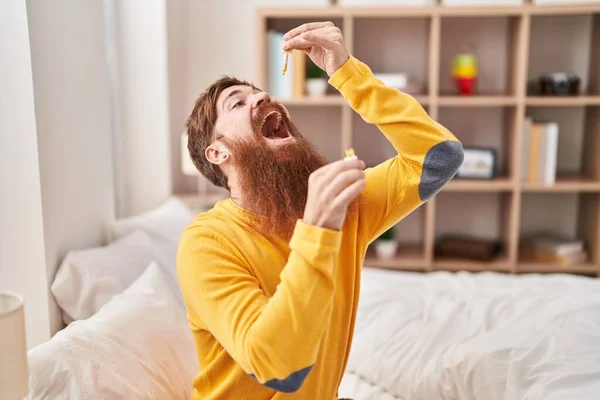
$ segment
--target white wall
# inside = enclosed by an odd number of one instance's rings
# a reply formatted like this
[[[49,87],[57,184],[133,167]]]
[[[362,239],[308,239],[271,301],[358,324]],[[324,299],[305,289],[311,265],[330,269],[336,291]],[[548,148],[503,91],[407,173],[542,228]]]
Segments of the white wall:
[[[328,4],[328,0],[205,0],[191,2],[188,22],[190,30],[189,37],[190,54],[188,71],[190,90],[188,94],[187,105],[189,114],[194,101],[205,88],[222,75],[232,75],[242,79],[255,80],[257,75],[255,54],[256,30],[256,7],[295,7],[324,6]]]
[[[181,173],[181,145],[180,136],[185,128],[185,122],[189,114],[187,103],[188,82],[189,54],[189,41],[196,40],[188,36],[190,27],[189,14],[191,0],[167,1],[167,36],[169,91],[170,108],[171,168],[172,187],[174,192],[183,193],[194,193],[197,187],[197,181],[195,177],[186,176]]]
[[[49,2],[45,0],[27,0],[38,139],[44,225],[45,249],[48,282],[52,281],[59,264],[68,251],[105,244],[105,228],[114,215],[114,199],[108,88],[108,77],[105,53],[104,30],[104,18],[102,0],[63,0]],[[50,318],[52,333],[62,326],[57,306],[50,305]]]
[[[48,282],[46,275],[41,192],[39,174],[37,138],[26,4],[24,0],[4,0],[0,14],[0,79],[0,161],[0,289],[16,292],[24,296],[28,347],[32,347],[50,338]]]
[[[125,198],[123,209],[119,210],[119,216],[135,215],[156,207],[171,194],[171,168],[169,122],[169,92],[167,51],[166,8],[165,0],[141,0],[113,1],[112,5],[114,12],[114,42],[116,46],[117,132],[120,147],[119,172],[120,186],[126,192],[119,195]]]

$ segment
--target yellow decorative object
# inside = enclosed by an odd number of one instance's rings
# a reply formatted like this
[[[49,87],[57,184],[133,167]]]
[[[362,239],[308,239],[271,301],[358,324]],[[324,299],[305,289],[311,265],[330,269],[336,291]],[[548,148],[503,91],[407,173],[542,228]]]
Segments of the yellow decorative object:
[[[345,150],[344,159],[345,160],[353,160],[357,159],[355,152],[353,148],[352,148]]]
[[[455,66],[452,71],[452,76],[455,77],[472,77],[477,76],[478,70],[477,71],[477,66],[473,65],[474,66]]]

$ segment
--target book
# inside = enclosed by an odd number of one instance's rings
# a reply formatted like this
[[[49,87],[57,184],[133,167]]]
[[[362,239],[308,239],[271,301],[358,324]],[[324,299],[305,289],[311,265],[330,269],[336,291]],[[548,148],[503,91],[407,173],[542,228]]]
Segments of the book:
[[[542,232],[530,236],[526,238],[524,238],[523,243],[532,248],[542,250],[550,254],[557,256],[566,256],[584,251],[584,245],[583,241],[555,233],[551,232]]]
[[[524,244],[520,250],[521,256],[523,261],[545,263],[549,263],[563,265],[567,265],[580,264],[585,262],[588,260],[588,256],[587,252],[583,250],[564,255],[558,255],[552,252],[544,250],[528,244]]]
[[[521,181],[527,181],[529,174],[529,153],[531,136],[531,132],[533,123],[533,119],[527,115],[525,118],[523,130],[523,146],[521,154]]]
[[[533,123],[531,127],[530,137],[529,144],[528,176],[527,180],[530,182],[538,182],[539,180],[540,153],[541,145],[540,143],[541,139],[541,125]]]
[[[526,117],[524,122],[523,139],[523,145],[521,157],[521,180],[533,183],[538,183],[548,185],[554,184],[556,180],[558,148],[559,136],[559,127],[557,123],[553,122],[545,122],[535,121],[530,117]]]
[[[542,152],[544,159],[542,167],[543,174],[542,178],[542,182],[546,184],[555,184],[556,179],[558,148],[558,140],[559,128],[557,123],[551,122],[545,124],[545,138],[544,147],[542,148]]]
[[[302,51],[298,50],[294,50],[292,55],[293,67],[293,96],[296,98],[300,98],[305,96],[306,78],[306,54]]]

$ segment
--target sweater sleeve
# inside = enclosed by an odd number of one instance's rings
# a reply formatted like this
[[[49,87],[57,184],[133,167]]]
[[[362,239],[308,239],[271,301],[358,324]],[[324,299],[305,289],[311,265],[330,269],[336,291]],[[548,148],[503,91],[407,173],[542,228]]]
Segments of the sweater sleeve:
[[[178,277],[187,308],[198,317],[208,330],[243,370],[265,386],[283,392],[294,392],[300,388],[316,361],[320,342],[330,319],[333,305],[334,285],[333,276],[335,259],[341,244],[341,233],[305,224],[299,219],[290,242],[290,255],[280,276],[281,280],[273,296],[267,298],[249,268],[233,248],[207,228],[193,228],[183,234],[178,255]]]
[[[463,147],[456,137],[443,126],[432,119],[413,97],[396,89],[388,87],[374,76],[368,66],[351,56],[347,61],[330,79],[330,84],[336,88],[348,102],[351,107],[368,123],[376,125],[397,151],[397,156],[366,170],[366,186],[360,206],[360,220],[358,228],[362,236],[370,242],[440,191],[447,182],[455,175],[463,161]]]

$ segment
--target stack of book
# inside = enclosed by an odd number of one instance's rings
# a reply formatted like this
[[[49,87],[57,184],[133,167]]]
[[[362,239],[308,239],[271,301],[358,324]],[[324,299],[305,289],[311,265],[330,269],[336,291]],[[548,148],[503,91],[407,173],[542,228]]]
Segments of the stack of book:
[[[530,117],[526,117],[524,125],[523,138],[523,144],[521,164],[521,177],[523,181],[549,185],[554,184],[556,180],[559,127],[556,122],[547,122],[535,121]]]
[[[563,265],[571,265],[584,263],[589,258],[583,241],[566,237],[558,234],[546,232],[543,232],[524,239],[520,246],[520,250],[523,261],[530,262],[547,263]]]

